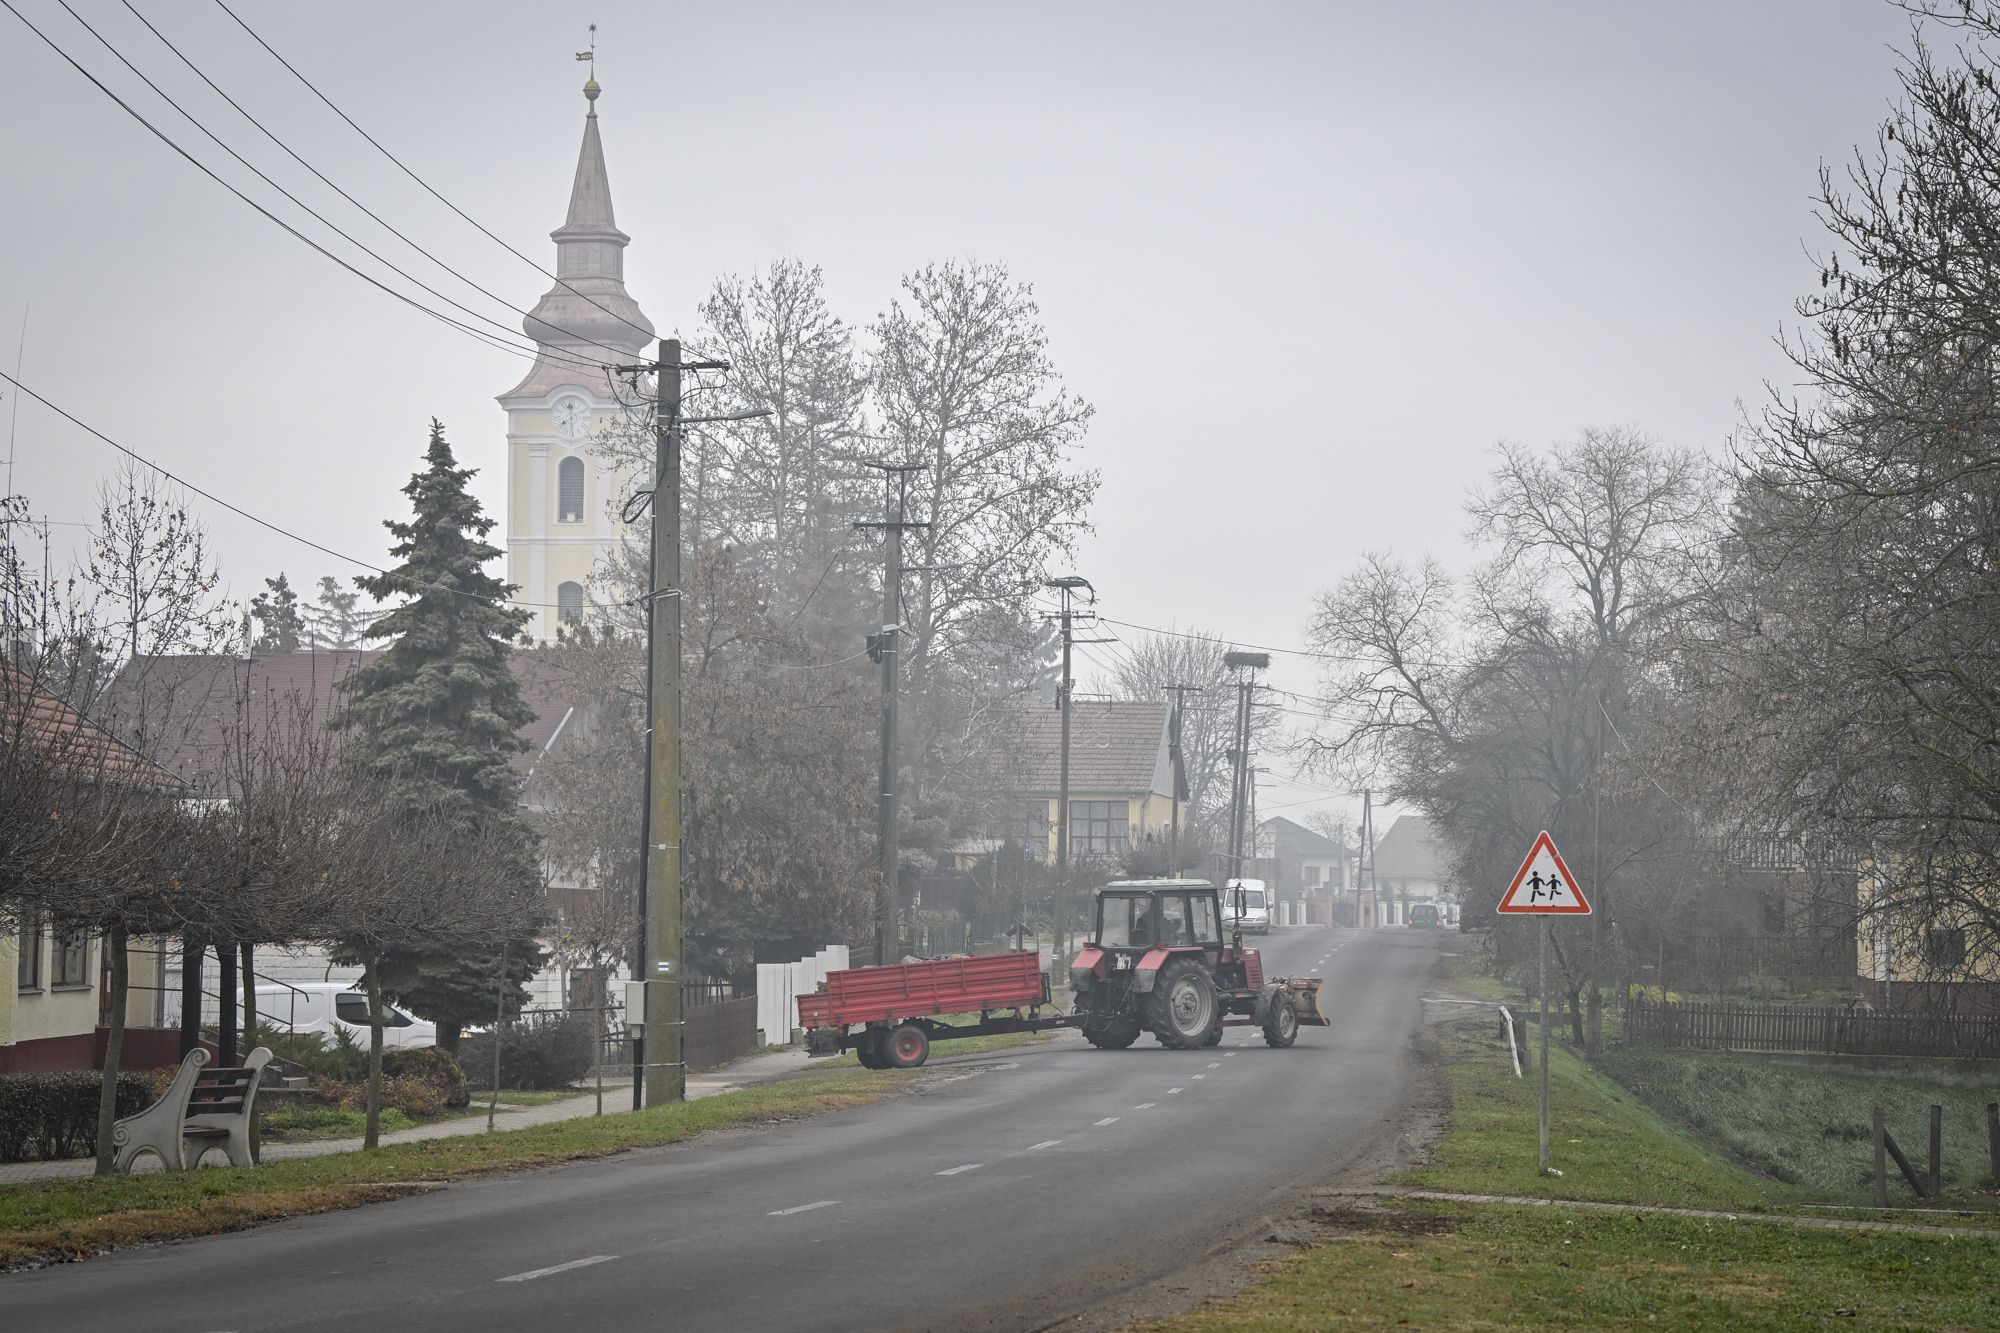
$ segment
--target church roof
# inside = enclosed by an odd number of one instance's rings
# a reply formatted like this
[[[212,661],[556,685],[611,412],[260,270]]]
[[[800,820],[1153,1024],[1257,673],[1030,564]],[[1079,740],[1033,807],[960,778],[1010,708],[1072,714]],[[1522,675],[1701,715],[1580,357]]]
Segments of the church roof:
[[[637,361],[657,330],[627,291],[623,280],[623,250],[631,238],[617,228],[595,105],[599,91],[593,79],[584,90],[589,103],[568,209],[563,225],[550,234],[557,246],[556,282],[526,317],[523,328],[542,350],[524,380],[500,399],[539,398],[566,384],[578,384],[605,398],[618,396],[610,373],[577,362],[609,366]]]

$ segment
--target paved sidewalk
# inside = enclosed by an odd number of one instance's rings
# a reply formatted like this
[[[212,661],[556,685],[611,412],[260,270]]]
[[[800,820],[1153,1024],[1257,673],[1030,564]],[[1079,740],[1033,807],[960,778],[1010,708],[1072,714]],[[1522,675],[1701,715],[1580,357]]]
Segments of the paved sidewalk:
[[[802,1047],[746,1057],[727,1066],[690,1077],[686,1094],[691,1101],[773,1081],[806,1069],[808,1059]],[[579,1095],[537,1106],[501,1106],[495,1116],[495,1130],[509,1130],[591,1116],[597,1112],[595,1087]],[[483,1106],[474,1114],[382,1134],[379,1139],[384,1146],[485,1133],[486,1119]],[[0,1184],[91,1176],[95,1164],[90,1158],[0,1164]],[[361,1151],[361,1137],[266,1144],[261,1157],[267,1162]],[[604,1113],[608,1115],[631,1110],[631,1085],[628,1078],[604,1084]],[[157,1160],[148,1154],[140,1160],[140,1171],[158,1170]],[[207,1165],[227,1164],[220,1154],[210,1153]]]

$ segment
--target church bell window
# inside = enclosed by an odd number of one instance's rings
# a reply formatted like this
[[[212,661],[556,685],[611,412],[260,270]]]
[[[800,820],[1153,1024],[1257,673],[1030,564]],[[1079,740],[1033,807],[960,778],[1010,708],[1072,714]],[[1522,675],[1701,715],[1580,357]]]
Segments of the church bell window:
[[[558,468],[558,506],[559,522],[569,524],[581,523],[583,519],[585,480],[584,464],[581,458],[572,456],[562,460]]]

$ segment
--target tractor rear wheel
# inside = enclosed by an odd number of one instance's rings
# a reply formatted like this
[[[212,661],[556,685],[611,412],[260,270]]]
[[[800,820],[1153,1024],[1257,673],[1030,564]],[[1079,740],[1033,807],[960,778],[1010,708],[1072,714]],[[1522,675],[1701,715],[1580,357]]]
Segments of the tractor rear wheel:
[[[1110,1021],[1099,1028],[1085,1027],[1082,1032],[1087,1042],[1100,1049],[1115,1050],[1129,1048],[1140,1036],[1142,1027],[1136,1019]]]
[[[913,1023],[905,1023],[887,1034],[882,1043],[883,1055],[886,1067],[907,1069],[921,1066],[927,1060],[930,1042],[925,1028]]]
[[[1290,996],[1281,992],[1273,998],[1263,1029],[1264,1039],[1267,1045],[1276,1048],[1292,1047],[1297,1035],[1299,1025],[1296,1007]]]
[[[1217,1021],[1218,1000],[1213,982],[1202,964],[1189,956],[1171,959],[1160,969],[1148,1002],[1149,1026],[1162,1044],[1174,1049],[1195,1049],[1202,1045]]]
[[[1211,1047],[1219,1045],[1222,1040],[1224,1032],[1220,1007],[1219,1005],[1214,1025],[1201,1042],[1202,1047]]]

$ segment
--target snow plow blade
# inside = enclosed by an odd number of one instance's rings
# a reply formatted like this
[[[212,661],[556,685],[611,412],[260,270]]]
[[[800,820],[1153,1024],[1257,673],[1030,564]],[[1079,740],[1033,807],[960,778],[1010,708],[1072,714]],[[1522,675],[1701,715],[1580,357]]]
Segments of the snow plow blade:
[[[1330,1026],[1330,1020],[1321,1013],[1318,1003],[1318,993],[1324,979],[1316,977],[1288,978],[1283,984],[1283,988],[1293,1001],[1299,1023],[1305,1026]]]

